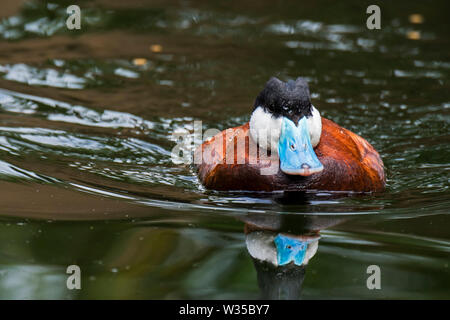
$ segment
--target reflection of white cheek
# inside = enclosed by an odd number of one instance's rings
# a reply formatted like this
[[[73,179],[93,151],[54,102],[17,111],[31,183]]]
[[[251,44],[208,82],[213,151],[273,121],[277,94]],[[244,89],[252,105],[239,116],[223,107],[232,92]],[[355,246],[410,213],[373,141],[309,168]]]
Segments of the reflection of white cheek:
[[[320,140],[322,128],[322,123],[320,114],[318,110],[313,106],[312,109],[312,116],[308,118],[307,117],[308,123],[308,127],[310,134],[311,143],[313,147],[317,146]]]
[[[257,231],[251,233],[247,235],[245,240],[248,252],[255,259],[268,262],[276,267],[278,265],[277,258],[277,253],[276,248],[274,244],[274,235],[272,234],[261,231]]]

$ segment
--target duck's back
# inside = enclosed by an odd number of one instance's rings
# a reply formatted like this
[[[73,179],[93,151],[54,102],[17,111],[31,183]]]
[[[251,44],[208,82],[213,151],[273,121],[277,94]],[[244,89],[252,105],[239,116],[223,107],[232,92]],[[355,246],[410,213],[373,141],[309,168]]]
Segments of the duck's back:
[[[239,190],[262,191],[287,190],[321,190],[373,192],[382,191],[385,185],[383,163],[379,155],[367,141],[356,134],[339,126],[328,119],[322,118],[322,134],[315,152],[324,167],[323,171],[306,177],[300,176],[288,175],[279,170],[279,158],[275,155],[267,156],[257,147],[249,136],[249,124],[223,131],[197,149],[195,156],[199,179],[206,188],[217,190]],[[270,168],[276,168],[270,174],[266,174]],[[257,150],[257,152],[248,152],[252,150]]]

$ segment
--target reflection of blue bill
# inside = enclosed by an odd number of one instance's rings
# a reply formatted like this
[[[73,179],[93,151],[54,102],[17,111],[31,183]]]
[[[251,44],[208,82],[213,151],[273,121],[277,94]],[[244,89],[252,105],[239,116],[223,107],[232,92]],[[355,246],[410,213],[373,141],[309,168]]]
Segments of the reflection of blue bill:
[[[288,237],[278,233],[274,240],[276,246],[277,252],[277,261],[279,266],[288,264],[293,261],[295,265],[301,266],[305,258],[306,252],[308,245],[309,241],[304,241],[297,239]]]

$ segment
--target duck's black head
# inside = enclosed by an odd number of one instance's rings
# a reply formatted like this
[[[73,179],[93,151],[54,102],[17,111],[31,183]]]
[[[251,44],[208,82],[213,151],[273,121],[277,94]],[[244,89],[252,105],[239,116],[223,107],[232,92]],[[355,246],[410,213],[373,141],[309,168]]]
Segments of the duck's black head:
[[[273,77],[267,83],[265,87],[256,98],[253,111],[249,122],[251,138],[262,148],[277,153],[280,159],[280,170],[287,174],[307,176],[322,171],[323,167],[313,150],[319,143],[322,129],[322,125],[320,113],[311,103],[308,85],[304,79],[298,78],[294,81],[283,82]]]
[[[284,82],[273,76],[266,84],[265,88],[260,92],[255,101],[254,105],[254,109],[261,107],[267,112],[270,113],[277,118],[282,116],[292,120],[296,125],[300,119],[305,116],[308,118],[312,115],[312,105],[310,99],[310,94],[307,82],[302,78],[297,78],[295,81],[291,80]]]

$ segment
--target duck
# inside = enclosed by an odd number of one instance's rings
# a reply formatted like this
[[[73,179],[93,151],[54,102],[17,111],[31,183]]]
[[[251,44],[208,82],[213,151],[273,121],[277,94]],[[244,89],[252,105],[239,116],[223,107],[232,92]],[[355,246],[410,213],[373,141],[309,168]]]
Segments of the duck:
[[[224,130],[201,144],[194,152],[194,165],[199,179],[206,189],[221,191],[303,191],[380,192],[384,190],[386,182],[383,162],[379,154],[369,142],[357,134],[340,126],[334,122],[321,116],[320,112],[311,102],[309,87],[307,81],[301,77],[285,82],[272,76],[255,100],[252,113],[248,122],[240,126]]]

